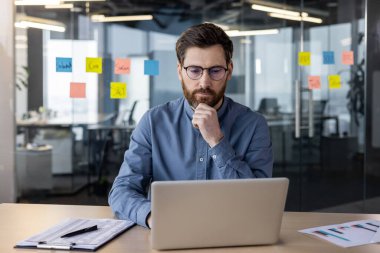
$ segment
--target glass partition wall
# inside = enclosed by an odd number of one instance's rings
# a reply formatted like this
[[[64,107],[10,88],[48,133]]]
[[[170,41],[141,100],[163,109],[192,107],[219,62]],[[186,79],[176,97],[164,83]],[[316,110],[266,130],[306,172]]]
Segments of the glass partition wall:
[[[152,107],[181,96],[182,92],[176,72],[175,42],[181,32],[191,25],[203,22],[215,23],[227,31],[234,43],[234,74],[227,88],[227,96],[265,115],[269,126],[275,158],[274,177],[289,177],[290,185],[286,209],[294,211],[364,212],[370,208],[364,205],[366,181],[364,166],[365,150],[365,46],[365,1],[324,1],[286,0],[268,1],[243,0],[214,2],[208,1],[168,1],[160,6],[151,1],[131,4],[131,12],[153,14],[153,20],[126,22],[99,22],[94,15],[109,15],[125,11],[125,7],[115,2],[80,2],[65,10],[55,10],[32,6],[17,7],[18,14],[60,21],[65,27],[65,32],[16,28],[16,42],[17,66],[25,73],[20,75],[29,82],[27,87],[20,87],[17,93],[18,144],[17,161],[20,181],[32,166],[31,162],[26,165],[22,161],[33,161],[25,147],[29,143],[39,161],[47,164],[44,174],[49,174],[50,183],[42,188],[50,193],[59,190],[61,178],[66,178],[66,189],[73,194],[87,188],[89,195],[96,194],[104,198],[123,158],[123,153],[128,146],[129,135],[144,112]],[[86,58],[101,58],[101,73],[88,69]],[[146,60],[158,61],[159,71],[153,75],[144,73]],[[127,93],[118,97],[111,94],[115,89],[112,83],[126,84]],[[129,71],[122,74],[115,72],[116,65],[127,58]],[[71,59],[71,71],[66,72],[57,65],[67,63],[65,58]],[[31,192],[29,187],[20,190],[20,199]],[[39,125],[27,125],[35,119]],[[374,175],[370,180],[377,182]]]

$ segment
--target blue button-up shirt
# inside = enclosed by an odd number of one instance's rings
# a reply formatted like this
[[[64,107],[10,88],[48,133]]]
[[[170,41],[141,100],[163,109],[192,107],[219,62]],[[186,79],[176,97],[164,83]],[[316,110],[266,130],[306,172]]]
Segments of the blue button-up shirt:
[[[225,97],[222,106],[217,112],[220,126],[224,136],[220,143],[211,148],[203,138],[199,130],[193,127],[192,122],[193,110],[184,97],[156,107],[149,110],[142,118],[132,134],[129,148],[125,153],[124,160],[119,173],[114,182],[109,195],[109,204],[118,218],[129,219],[142,226],[146,226],[146,219],[150,212],[150,201],[148,197],[149,186],[152,181],[226,179],[265,177],[272,177],[273,155],[268,126],[263,116],[236,102],[229,98]]]

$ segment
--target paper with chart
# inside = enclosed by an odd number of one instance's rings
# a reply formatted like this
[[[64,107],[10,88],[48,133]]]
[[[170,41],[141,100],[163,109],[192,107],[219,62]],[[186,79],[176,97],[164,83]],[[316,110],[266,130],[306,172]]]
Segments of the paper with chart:
[[[47,230],[33,236],[16,244],[16,247],[28,247],[45,248],[49,247],[59,249],[79,249],[94,250],[112,239],[127,229],[133,226],[133,222],[124,220],[108,219],[89,219],[71,218],[63,221]],[[88,227],[94,226],[96,224],[98,228],[97,230],[65,238],[61,238],[61,236],[73,231]]]
[[[328,241],[339,246],[344,247],[350,247],[380,242],[380,221],[374,220],[360,220],[346,223],[317,227],[299,230],[299,232],[312,235]]]

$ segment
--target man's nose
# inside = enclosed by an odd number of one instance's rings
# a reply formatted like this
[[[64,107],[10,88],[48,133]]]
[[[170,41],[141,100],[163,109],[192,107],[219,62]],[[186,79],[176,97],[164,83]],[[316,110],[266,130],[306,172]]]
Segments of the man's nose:
[[[207,88],[211,86],[211,79],[209,75],[209,72],[206,70],[204,70],[202,75],[200,79],[199,80],[199,85],[203,88]]]

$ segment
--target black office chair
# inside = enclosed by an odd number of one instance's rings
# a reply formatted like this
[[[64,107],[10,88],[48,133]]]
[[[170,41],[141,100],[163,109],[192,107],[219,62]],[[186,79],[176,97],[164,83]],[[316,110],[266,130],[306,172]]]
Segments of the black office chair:
[[[265,115],[276,115],[279,113],[279,109],[280,107],[278,104],[277,98],[262,98],[259,105],[258,112],[259,112]]]
[[[122,155],[129,146],[129,140],[136,123],[134,119],[134,114],[138,101],[134,101],[130,109],[120,111],[115,118],[111,125],[103,125],[99,124],[88,127],[89,139],[89,177],[90,179],[90,174],[97,173],[97,182],[93,183],[94,188],[99,190],[94,190],[95,193],[103,194],[104,193],[101,189],[106,188],[109,183],[105,178],[104,175],[107,170],[107,165],[113,162],[109,161],[109,155],[116,155],[118,164],[122,161]]]

